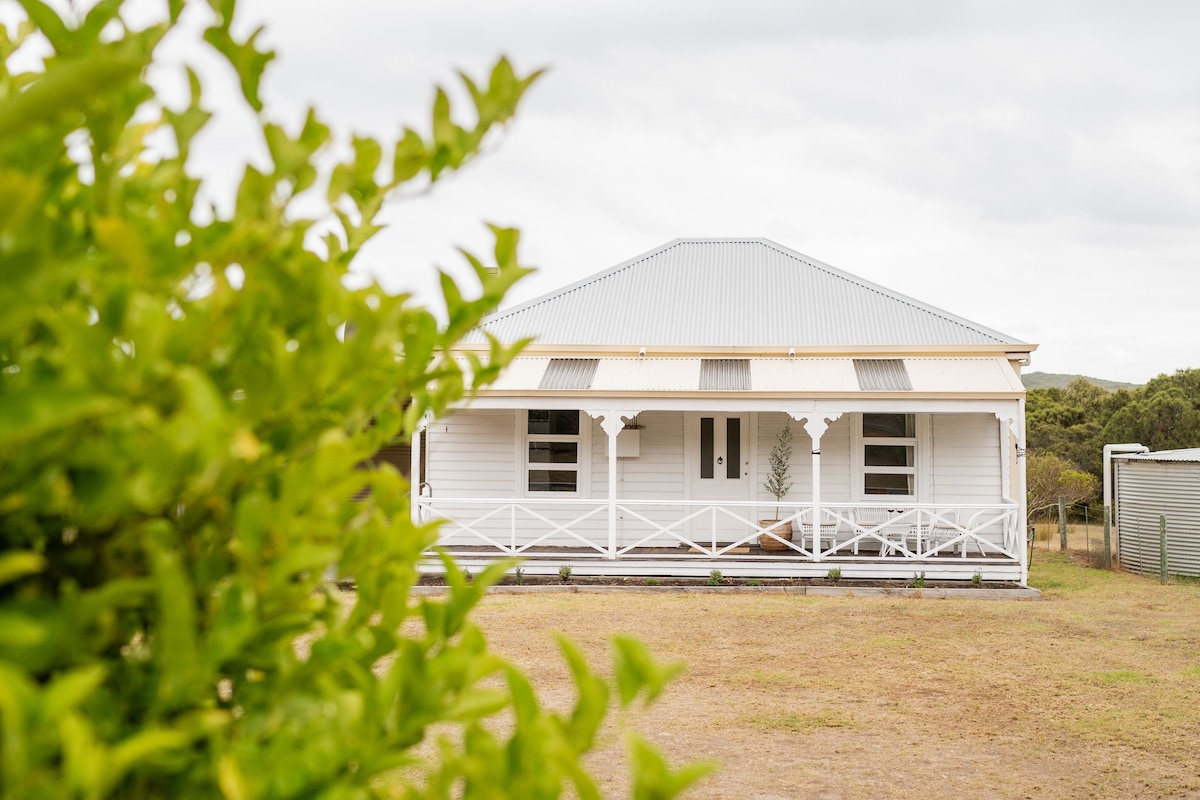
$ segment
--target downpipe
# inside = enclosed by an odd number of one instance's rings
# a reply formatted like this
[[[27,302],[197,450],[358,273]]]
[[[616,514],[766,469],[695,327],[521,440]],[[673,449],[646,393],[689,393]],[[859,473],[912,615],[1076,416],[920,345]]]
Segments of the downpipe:
[[[1103,447],[1103,496],[1105,567],[1111,569],[1111,555],[1115,548],[1119,548],[1119,527],[1114,524],[1112,513],[1112,493],[1113,489],[1112,472],[1112,457],[1114,453],[1144,453],[1149,452],[1149,448],[1139,443],[1126,443],[1122,444],[1108,444]]]

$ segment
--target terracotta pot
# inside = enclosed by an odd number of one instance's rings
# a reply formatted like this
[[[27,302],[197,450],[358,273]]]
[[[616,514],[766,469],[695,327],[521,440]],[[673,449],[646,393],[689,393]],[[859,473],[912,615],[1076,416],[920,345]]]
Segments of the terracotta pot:
[[[787,546],[766,533],[759,536],[759,544],[762,550],[778,551],[789,550]],[[793,526],[790,520],[772,529],[771,533],[783,540],[791,541],[793,533]],[[776,524],[777,520],[759,520],[760,527],[766,528]]]

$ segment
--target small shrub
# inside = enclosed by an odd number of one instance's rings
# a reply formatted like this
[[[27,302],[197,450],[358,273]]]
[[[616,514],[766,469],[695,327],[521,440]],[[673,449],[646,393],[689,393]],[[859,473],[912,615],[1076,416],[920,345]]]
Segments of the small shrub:
[[[971,581],[974,586],[978,587],[982,586],[983,580],[982,570],[978,568],[972,576]]]
[[[660,580],[653,578],[647,578],[645,582],[645,586],[657,586],[661,584]]]
[[[714,569],[710,573],[707,583],[710,586],[716,586],[721,584],[723,579],[722,573],[718,570]]]
[[[435,599],[413,596],[435,529],[413,523],[405,481],[373,457],[390,441],[407,441],[426,412],[438,416],[496,377],[521,349],[492,340],[465,380],[451,352],[521,277],[516,229],[491,227],[496,269],[466,252],[468,282],[444,274],[430,309],[356,269],[358,255],[390,215],[388,199],[423,193],[468,164],[497,137],[538,72],[519,76],[506,59],[433,101],[430,135],[404,126],[398,139],[341,136],[360,123],[340,118],[338,139],[315,111],[289,105],[286,123],[264,109],[258,86],[274,56],[228,2],[65,2],[3,1],[0,24],[0,621],[0,798],[488,796],[506,798],[598,795],[582,759],[603,735],[607,708],[657,696],[679,666],[655,664],[643,646],[626,636],[612,640],[612,679],[596,675],[577,646],[559,641],[579,699],[543,709],[527,676],[488,647],[474,612],[482,592],[512,566],[500,563],[470,577],[444,552],[440,564],[448,589]],[[704,773],[697,765],[672,771],[643,739],[632,737],[633,797],[670,797]],[[253,143],[253,164],[229,163],[236,187],[193,170],[214,150],[204,125],[212,117],[237,120],[237,136]],[[356,590],[343,597],[333,580],[348,576]]]
[[[832,567],[827,572],[826,579],[834,583],[840,581],[842,574],[840,567]]]
[[[925,572],[916,573],[909,585],[910,588],[924,588],[926,583]]]
[[[763,580],[755,578],[747,581],[747,586],[763,586]]]
[[[466,583],[471,583],[473,579],[473,575],[469,568],[463,567],[461,571],[464,579]]]
[[[572,567],[568,564],[563,564],[559,569],[558,574],[561,581],[566,582],[570,581],[572,573]]]
[[[524,585],[524,571],[522,567],[517,567],[514,571],[515,580],[518,585]]]

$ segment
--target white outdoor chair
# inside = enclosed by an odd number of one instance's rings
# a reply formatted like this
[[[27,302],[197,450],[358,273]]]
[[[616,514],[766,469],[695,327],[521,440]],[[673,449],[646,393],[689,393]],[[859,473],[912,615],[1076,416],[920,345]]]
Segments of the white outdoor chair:
[[[890,522],[898,515],[895,511],[880,507],[869,507],[854,509],[854,521],[861,528],[875,529],[875,534],[881,537],[880,552],[881,556],[891,555],[898,548],[904,548],[910,533],[908,525]]]
[[[937,516],[923,531],[925,538],[925,552],[933,550],[957,537],[961,532],[958,527],[959,512],[956,508],[937,511]],[[963,542],[964,553],[965,555],[965,542]]]
[[[822,552],[826,549],[832,548],[836,540],[837,523],[822,523],[818,526],[819,532],[819,539],[814,542],[813,535],[814,524],[806,521],[800,524],[802,543],[802,547],[809,548],[814,552]],[[828,539],[828,546],[822,543]]]
[[[978,527],[980,519],[991,512],[982,510],[974,513],[962,526],[966,531],[973,531]],[[961,544],[961,552],[965,557],[968,543],[972,544],[978,549],[981,556],[985,555],[984,549],[978,540],[970,538],[964,538]]]

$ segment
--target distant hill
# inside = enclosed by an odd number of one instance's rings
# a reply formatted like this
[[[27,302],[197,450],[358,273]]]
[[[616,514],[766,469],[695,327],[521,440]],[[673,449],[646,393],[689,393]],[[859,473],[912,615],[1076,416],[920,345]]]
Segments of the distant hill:
[[[1133,389],[1140,388],[1139,384],[1128,383],[1099,379],[1081,375],[1038,372],[1032,372],[1021,375],[1026,389],[1065,388],[1074,380],[1081,378],[1099,387],[1109,391],[1114,391],[1120,389]]]

